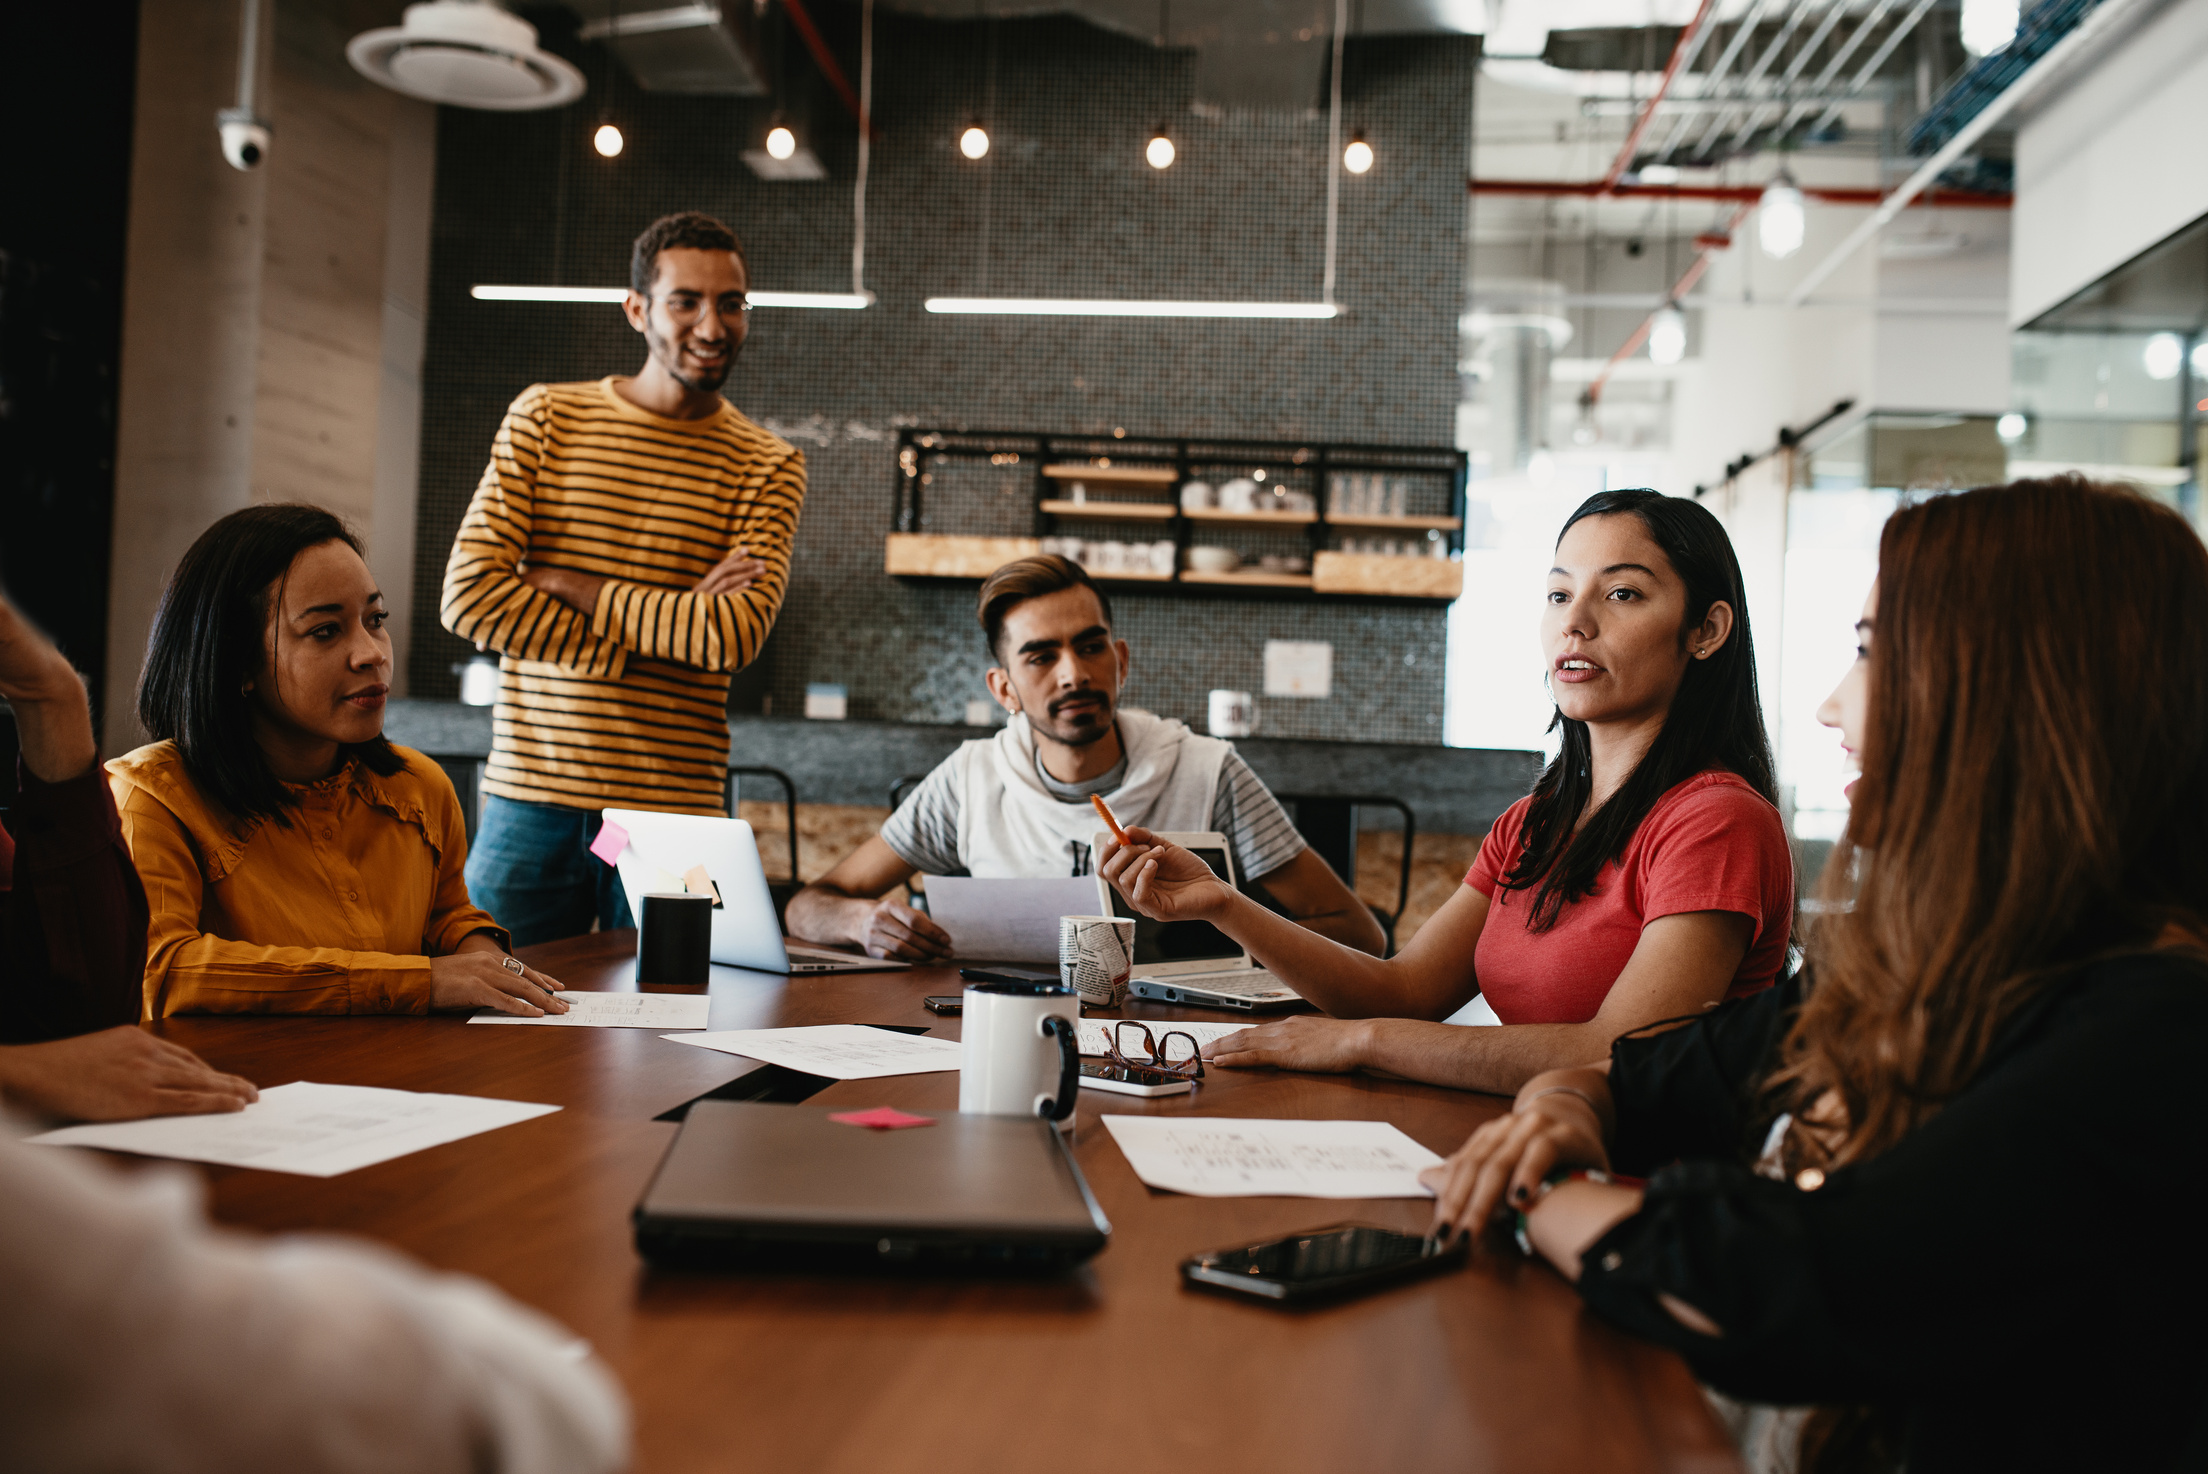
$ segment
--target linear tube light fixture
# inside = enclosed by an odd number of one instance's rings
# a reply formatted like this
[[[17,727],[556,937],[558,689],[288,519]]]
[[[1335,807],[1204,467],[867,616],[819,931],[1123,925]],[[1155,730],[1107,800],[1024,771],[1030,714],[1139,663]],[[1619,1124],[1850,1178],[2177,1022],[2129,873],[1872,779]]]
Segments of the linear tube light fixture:
[[[485,285],[471,286],[471,296],[477,300],[570,303],[620,303],[627,297],[627,288],[595,287]],[[839,293],[754,291],[747,294],[748,303],[757,307],[783,308],[862,309],[873,303],[873,293]]]
[[[1318,302],[1153,301],[1145,300],[1022,298],[962,298],[940,297],[925,299],[925,309],[931,313],[956,314],[1299,319],[1333,319],[1342,310],[1333,303]]]

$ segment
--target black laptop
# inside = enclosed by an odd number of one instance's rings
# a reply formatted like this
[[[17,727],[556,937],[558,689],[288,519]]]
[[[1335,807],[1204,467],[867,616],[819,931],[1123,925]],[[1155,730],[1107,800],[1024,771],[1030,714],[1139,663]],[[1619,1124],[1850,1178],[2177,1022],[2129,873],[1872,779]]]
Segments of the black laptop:
[[[696,1101],[634,1214],[638,1252],[657,1265],[672,1268],[841,1269],[867,1267],[1048,1273],[1080,1263],[1105,1247],[1111,1229],[1057,1130],[1043,1120],[940,1112],[931,1126],[878,1130],[832,1121],[830,1110],[815,1106],[706,1100]]]

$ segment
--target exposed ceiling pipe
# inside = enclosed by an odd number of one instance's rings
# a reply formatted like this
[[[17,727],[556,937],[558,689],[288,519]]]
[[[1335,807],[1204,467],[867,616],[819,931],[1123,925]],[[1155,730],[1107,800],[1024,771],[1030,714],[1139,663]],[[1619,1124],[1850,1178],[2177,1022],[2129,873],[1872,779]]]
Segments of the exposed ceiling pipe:
[[[1676,200],[1753,203],[1761,199],[1765,186],[1690,186],[1621,185],[1606,189],[1602,181],[1566,181],[1474,178],[1466,182],[1471,193],[1536,197],[1603,197],[1638,200]],[[2014,199],[2011,195],[1947,189],[1923,191],[1921,202],[1929,206],[1948,207],[2010,208]],[[1879,205],[1886,197],[1879,189],[1828,187],[1801,185],[1803,195],[1823,203],[1846,206]]]
[[[1840,72],[1899,0],[1875,0],[1874,4],[1809,87],[1810,101],[1794,101],[1784,109],[1776,130],[1782,135],[1790,132],[1793,126],[1828,90]],[[1842,97],[1851,97],[1861,90],[1859,86],[1843,89]]]
[[[1641,141],[1681,69],[1699,48],[1705,23],[1714,5],[1714,0],[1701,0],[1699,7],[1676,43],[1658,85],[1646,102],[1620,151],[1602,182],[1604,191],[1612,190],[1629,168]]]
[[[1851,94],[1861,91],[1898,46],[1915,28],[1937,0],[1917,0],[1917,4],[1890,33],[1856,75],[1847,91]],[[1831,104],[1810,126],[1809,132],[1816,133],[1838,117],[1841,104]]]
[[[1713,92],[1752,36],[1754,29],[1769,7],[1769,0],[1753,0],[1748,12],[1742,17],[1727,45],[1702,81],[1701,91],[1706,96]],[[1681,117],[1666,142],[1656,153],[1657,160],[1669,160],[1690,124],[1689,118]]]
[[[1343,162],[1341,132],[1342,76],[1349,0],[1336,0],[1331,51],[1327,194],[1327,210],[1321,303],[1333,306],[1337,259],[1340,174]]]
[[[803,0],[783,0],[785,11],[817,65],[851,115],[862,123],[870,137],[878,139],[879,134],[865,117],[862,104],[806,9]]]
[[[1705,234],[1697,237],[1697,252],[1693,261],[1667,294],[1667,303],[1682,298],[1696,285],[1707,270],[1715,252],[1728,248],[1734,233],[1754,208],[1753,204],[1743,204],[1732,216],[1722,232]],[[1590,411],[1598,402],[1609,380],[1620,365],[1638,351],[1648,336],[1661,306],[1649,314],[1611,357],[1582,394],[1579,402],[1583,411]]]
[[[1774,64],[1800,25],[1816,8],[1819,0],[1798,0],[1786,16],[1772,40],[1734,89],[1736,98],[1744,102]],[[1703,149],[1722,134],[1728,110],[1711,115],[1700,136],[1699,143]]]
[[[1794,286],[1787,298],[1788,306],[1798,306],[1851,255],[1889,223],[1984,135],[2051,77],[2097,41],[2120,18],[2139,8],[2146,0],[2105,0],[1957,132],[1953,138],[1880,203],[1878,208]]]
[[[1846,0],[1834,0],[1827,8],[1824,18],[1781,76],[1778,86],[1779,92],[1791,97],[1795,85],[1808,62],[1823,46],[1845,13]],[[1738,131],[1737,138],[1751,139],[1771,102],[1767,100],[1755,105]],[[1780,102],[1780,110],[1784,111],[1786,103]]]

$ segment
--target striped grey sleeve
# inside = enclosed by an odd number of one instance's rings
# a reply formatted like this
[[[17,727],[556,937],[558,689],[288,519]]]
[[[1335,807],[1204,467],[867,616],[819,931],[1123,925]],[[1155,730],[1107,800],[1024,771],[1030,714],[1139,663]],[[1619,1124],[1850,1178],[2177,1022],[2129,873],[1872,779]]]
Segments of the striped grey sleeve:
[[[881,838],[899,858],[923,873],[934,875],[962,875],[967,872],[960,860],[958,843],[961,795],[957,772],[957,757],[955,753],[927,775],[891,815],[880,830]]]
[[[1223,762],[1212,818],[1212,828],[1228,837],[1238,876],[1245,882],[1261,878],[1294,860],[1308,846],[1281,805],[1238,754],[1230,751]]]

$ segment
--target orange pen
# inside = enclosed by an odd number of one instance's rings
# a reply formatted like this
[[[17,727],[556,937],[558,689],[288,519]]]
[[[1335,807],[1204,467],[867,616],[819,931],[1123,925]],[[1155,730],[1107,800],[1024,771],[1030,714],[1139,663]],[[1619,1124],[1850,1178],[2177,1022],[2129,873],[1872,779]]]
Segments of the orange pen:
[[[1130,843],[1125,832],[1100,795],[1091,794],[1091,801],[1097,811],[1109,828],[1117,842],[1123,845]]]

